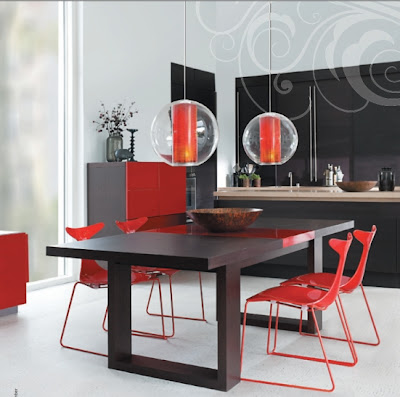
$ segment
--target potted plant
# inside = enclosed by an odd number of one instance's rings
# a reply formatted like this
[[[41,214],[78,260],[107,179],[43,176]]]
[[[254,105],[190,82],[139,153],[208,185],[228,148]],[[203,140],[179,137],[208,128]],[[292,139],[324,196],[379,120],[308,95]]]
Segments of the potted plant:
[[[101,103],[101,110],[99,110],[99,119],[92,122],[97,124],[96,131],[101,132],[104,130],[108,131],[109,135],[106,142],[106,157],[108,162],[116,161],[115,153],[117,149],[122,149],[123,143],[122,131],[127,125],[128,120],[132,118],[134,114],[138,113],[138,110],[132,111],[135,102],[131,102],[129,106],[124,105],[121,103],[113,107],[110,111],[106,109],[104,103]]]
[[[252,173],[250,177],[252,181],[252,186],[255,187],[261,187],[261,179],[260,175],[259,175],[255,173]]]
[[[239,186],[242,187],[250,187],[250,179],[248,175],[243,173],[241,174],[240,174],[238,178],[239,178]]]

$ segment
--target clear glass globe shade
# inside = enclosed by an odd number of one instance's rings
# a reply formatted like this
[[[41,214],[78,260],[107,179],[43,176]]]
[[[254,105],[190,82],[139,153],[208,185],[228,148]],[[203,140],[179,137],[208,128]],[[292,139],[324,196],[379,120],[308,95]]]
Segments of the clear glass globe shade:
[[[151,139],[153,148],[158,156],[166,163],[173,166],[196,166],[201,164],[208,160],[215,151],[218,143],[219,135],[219,131],[216,119],[212,112],[205,106],[195,101],[189,100],[180,100],[168,104],[161,109],[154,119],[151,128]]]
[[[286,163],[294,154],[298,145],[298,136],[296,128],[292,122],[284,115],[276,113],[264,113],[253,118],[248,124],[245,129],[242,140],[244,149],[247,155],[251,160],[260,165],[280,165]]]

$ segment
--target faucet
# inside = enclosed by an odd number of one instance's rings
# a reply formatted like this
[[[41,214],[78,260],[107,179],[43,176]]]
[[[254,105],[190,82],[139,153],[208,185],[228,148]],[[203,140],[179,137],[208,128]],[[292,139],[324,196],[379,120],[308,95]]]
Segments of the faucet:
[[[290,185],[291,189],[292,187],[292,172],[289,172],[288,174]]]

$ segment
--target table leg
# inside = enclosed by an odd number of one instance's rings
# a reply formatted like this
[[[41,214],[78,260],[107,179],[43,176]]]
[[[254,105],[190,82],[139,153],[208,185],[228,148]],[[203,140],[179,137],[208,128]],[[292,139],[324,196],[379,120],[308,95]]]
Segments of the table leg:
[[[224,267],[217,270],[217,303],[221,319],[218,323],[218,368],[215,369],[131,354],[131,299],[130,266],[108,263],[108,300],[109,304],[108,363],[109,368],[190,384],[223,391],[227,391],[240,382],[240,269],[232,267],[228,269]]]
[[[108,317],[108,364],[109,368],[117,368],[117,362],[126,361],[131,361],[131,271],[130,266],[124,266],[108,262],[108,306],[109,310]]]
[[[217,301],[218,323],[218,380],[219,390],[223,390],[227,391],[240,382],[240,326],[241,322],[240,311],[240,269],[236,267],[224,267],[217,269]]]
[[[323,271],[323,243],[322,236],[311,241],[307,250],[307,257],[308,273],[318,273]],[[314,322],[311,313],[308,313],[308,318],[306,332],[312,333],[316,333]],[[316,309],[315,314],[320,330],[322,329],[322,311],[317,311]]]

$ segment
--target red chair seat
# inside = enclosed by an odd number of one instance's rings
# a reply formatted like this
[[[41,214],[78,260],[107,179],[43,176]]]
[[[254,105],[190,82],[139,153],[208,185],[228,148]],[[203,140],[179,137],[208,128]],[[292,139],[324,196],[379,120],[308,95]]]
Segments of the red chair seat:
[[[93,273],[81,273],[80,280],[81,283],[91,287],[92,288],[99,288],[107,286],[108,282],[108,274],[107,270],[103,269],[99,270]],[[132,272],[131,275],[131,285],[147,281],[151,281],[157,279],[157,274],[152,273],[148,273]]]
[[[289,286],[285,287],[280,286],[271,288],[261,292],[246,300],[250,302],[273,301],[277,301],[300,306],[312,306],[319,309],[323,308],[318,307],[318,303],[314,304],[324,297],[327,292],[323,290],[312,288],[306,288],[298,286]]]
[[[132,266],[132,272],[150,272],[161,273],[164,275],[172,276],[173,275],[180,271],[176,269],[171,269],[154,267],[136,266]]]
[[[300,284],[310,286],[323,288],[328,289],[330,288],[335,278],[335,274],[331,273],[309,273],[295,277],[294,277],[286,281],[281,283],[282,286],[287,286],[296,284]],[[346,292],[346,288],[343,288],[351,278],[347,276],[342,276],[340,283],[340,292]]]
[[[90,274],[81,274],[80,279],[81,283],[82,283],[92,288],[99,288],[103,286],[107,286],[108,282],[108,274],[107,270],[101,270],[97,272]]]

